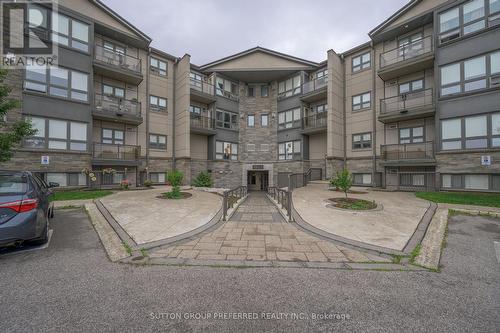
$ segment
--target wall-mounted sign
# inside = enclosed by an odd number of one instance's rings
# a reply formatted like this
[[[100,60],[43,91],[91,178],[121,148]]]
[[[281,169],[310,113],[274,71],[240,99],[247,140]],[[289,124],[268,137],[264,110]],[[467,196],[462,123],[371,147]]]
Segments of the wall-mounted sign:
[[[45,155],[42,155],[41,158],[41,164],[44,165],[49,165],[50,161],[50,160],[49,156]]]
[[[262,170],[264,169],[264,165],[252,165],[252,169],[257,170]]]
[[[488,155],[484,155],[482,156],[481,157],[481,165],[486,166],[490,166],[492,162],[491,158],[492,157]]]

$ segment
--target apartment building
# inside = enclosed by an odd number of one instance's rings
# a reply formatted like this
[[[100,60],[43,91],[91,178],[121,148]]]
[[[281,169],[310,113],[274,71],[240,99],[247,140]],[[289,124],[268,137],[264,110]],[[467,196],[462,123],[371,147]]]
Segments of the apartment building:
[[[59,45],[59,66],[52,68],[27,68],[23,71],[12,71],[8,80],[14,87],[13,95],[22,99],[22,107],[8,115],[7,121],[28,117],[38,131],[35,137],[27,139],[11,160],[0,168],[30,170],[64,186],[113,186],[126,179],[136,186],[149,179],[158,184],[165,183],[165,171],[175,168],[184,172],[186,185],[202,170],[211,173],[216,186],[230,188],[245,184],[254,190],[264,190],[269,186],[287,186],[290,173],[313,173],[317,177],[328,178],[345,166],[352,172],[356,184],[398,190],[430,189],[500,191],[500,0],[471,0],[465,1],[413,0],[369,33],[370,41],[341,54],[328,50],[325,61],[318,63],[260,47],[256,47],[200,66],[191,63],[190,56],[176,57],[150,47],[151,39],[98,0],[60,0],[51,40]]]

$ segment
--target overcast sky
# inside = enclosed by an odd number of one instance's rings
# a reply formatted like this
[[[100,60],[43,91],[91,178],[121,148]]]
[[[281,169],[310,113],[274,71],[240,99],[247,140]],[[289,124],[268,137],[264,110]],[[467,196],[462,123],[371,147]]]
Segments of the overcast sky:
[[[369,40],[367,33],[408,2],[408,0],[102,0],[112,9],[153,39],[152,46],[176,56],[181,56],[187,53],[191,55],[191,62],[200,65],[240,52],[258,45],[295,56],[318,62],[326,59],[326,51],[331,48],[340,53]]]

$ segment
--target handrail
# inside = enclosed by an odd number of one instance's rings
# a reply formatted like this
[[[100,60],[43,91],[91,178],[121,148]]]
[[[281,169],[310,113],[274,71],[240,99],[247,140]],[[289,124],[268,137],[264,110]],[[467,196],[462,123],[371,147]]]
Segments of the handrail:
[[[95,45],[95,52],[94,56],[96,60],[115,66],[128,70],[140,73],[141,71],[141,59],[135,57],[127,54],[125,54],[108,49],[100,45]]]
[[[139,146],[133,145],[127,145],[111,144],[99,143],[95,142],[93,145],[93,158],[101,159],[116,160],[137,160],[139,153]]]
[[[307,186],[307,185],[312,179],[312,173],[315,171],[319,171],[319,179],[322,179],[322,168],[310,168],[304,173],[293,173],[289,175],[289,184],[288,188],[290,192],[297,188]]]
[[[328,81],[328,76],[322,76],[324,77],[314,79],[314,80],[309,81],[305,82],[302,86],[302,94],[306,94],[313,91],[317,90],[326,86]]]
[[[133,100],[129,100],[109,95],[95,93],[94,103],[97,111],[103,111],[118,112],[127,114],[139,117],[141,116],[141,103],[137,101]]]
[[[425,54],[433,52],[433,37],[431,34],[420,39],[407,44],[405,44],[380,54],[380,68],[398,63]]]
[[[396,96],[390,97],[385,98],[380,100],[380,114],[398,113],[417,108],[428,106],[432,106],[434,103],[433,95],[433,91],[432,87],[427,89],[414,92],[404,93]]]
[[[311,128],[315,128],[322,127],[327,125],[327,113],[325,112],[320,112],[322,113],[318,113],[311,115],[307,116],[302,119],[303,121],[303,127],[304,129]]]
[[[286,190],[281,188],[275,187],[268,187],[268,191],[267,192],[282,208],[286,210],[289,221],[292,221],[292,199],[291,194],[292,192],[288,189]]]
[[[381,155],[383,160],[398,160],[421,159],[434,159],[434,141],[427,141],[427,142],[415,143],[401,144],[397,144],[381,145]]]
[[[211,95],[214,95],[214,84],[204,81],[193,78],[190,78],[190,87],[195,90]]]
[[[191,113],[190,116],[190,123],[191,127],[200,128],[211,129],[215,129],[215,119],[197,114]]]
[[[232,208],[237,201],[245,197],[248,193],[247,186],[240,186],[233,189],[228,190],[224,191],[223,196],[223,221],[226,221],[227,217],[227,213],[230,208]]]

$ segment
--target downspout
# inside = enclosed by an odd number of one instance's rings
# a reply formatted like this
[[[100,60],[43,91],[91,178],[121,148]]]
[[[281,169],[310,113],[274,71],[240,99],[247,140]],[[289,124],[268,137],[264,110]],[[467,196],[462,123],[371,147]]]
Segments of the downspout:
[[[173,95],[172,100],[173,98],[172,105],[173,112],[172,119],[172,170],[176,169],[175,145],[175,140],[176,118],[176,67],[179,61],[179,58],[177,58],[174,63],[173,70],[173,78],[172,76],[173,84]]]
[[[344,55],[342,53],[341,57],[342,63],[343,64],[342,69],[342,76],[343,90],[343,168],[344,170],[347,166],[347,131],[347,124],[346,126],[347,120],[347,107],[346,86],[346,64]]]
[[[151,48],[148,48],[147,60],[146,69],[147,67],[146,76],[146,109],[145,107],[146,113],[146,167],[146,179],[148,179],[149,173],[149,130],[150,108],[149,104],[150,86],[150,69],[149,69],[151,58],[150,60],[151,54]]]
[[[377,110],[376,85],[376,65],[377,63],[375,57],[376,52],[374,46],[373,41],[369,44],[371,44],[373,64],[372,77],[372,82],[373,100],[374,102],[372,115],[373,119],[373,124],[372,143],[373,141],[372,149],[373,153],[372,154],[372,186],[375,187],[376,185],[375,177],[376,173],[376,168],[377,164],[376,163],[377,141],[377,118],[376,116]]]

